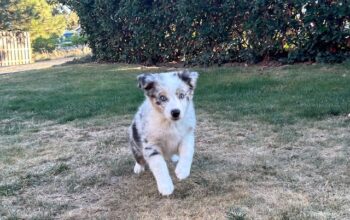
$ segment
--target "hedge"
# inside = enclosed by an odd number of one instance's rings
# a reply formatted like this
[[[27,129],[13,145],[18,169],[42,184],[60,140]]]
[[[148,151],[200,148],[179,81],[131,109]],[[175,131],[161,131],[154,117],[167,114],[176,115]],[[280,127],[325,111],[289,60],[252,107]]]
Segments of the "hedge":
[[[346,0],[341,1],[331,0],[306,1],[300,0],[285,1],[279,0],[235,1],[221,0],[127,0],[58,0],[70,7],[78,13],[81,24],[88,37],[88,42],[92,49],[95,56],[98,60],[153,64],[173,61],[182,62],[188,65],[204,65],[221,64],[229,62],[243,62],[254,63],[266,60],[275,60],[286,63],[309,61],[328,62],[341,62],[349,56],[350,48],[350,3]]]

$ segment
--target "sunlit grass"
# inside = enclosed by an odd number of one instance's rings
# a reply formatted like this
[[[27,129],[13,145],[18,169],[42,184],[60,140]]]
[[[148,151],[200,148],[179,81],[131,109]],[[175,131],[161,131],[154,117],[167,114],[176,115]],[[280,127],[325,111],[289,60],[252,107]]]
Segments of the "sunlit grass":
[[[238,120],[243,117],[253,118],[279,124],[292,123],[301,118],[320,119],[331,116],[343,115],[350,112],[350,76],[349,63],[339,65],[300,65],[263,69],[259,67],[242,67],[197,69],[200,75],[195,97],[195,102],[198,110],[208,112],[217,117],[223,117],[229,120]],[[133,114],[143,98],[143,94],[136,86],[136,75],[142,72],[154,72],[165,71],[161,69],[143,69],[138,66],[133,66],[110,64],[86,64],[82,65],[71,65],[36,71],[22,73],[0,78],[0,119],[23,118],[38,118],[63,122],[93,117],[104,114],[111,115],[118,115]]]

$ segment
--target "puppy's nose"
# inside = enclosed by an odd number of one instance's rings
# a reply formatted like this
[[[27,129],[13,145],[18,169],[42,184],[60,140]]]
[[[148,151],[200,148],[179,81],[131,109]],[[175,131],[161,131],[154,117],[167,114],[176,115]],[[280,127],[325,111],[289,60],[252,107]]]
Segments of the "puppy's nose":
[[[175,109],[171,110],[171,116],[175,119],[177,119],[180,115],[180,110],[178,109]]]

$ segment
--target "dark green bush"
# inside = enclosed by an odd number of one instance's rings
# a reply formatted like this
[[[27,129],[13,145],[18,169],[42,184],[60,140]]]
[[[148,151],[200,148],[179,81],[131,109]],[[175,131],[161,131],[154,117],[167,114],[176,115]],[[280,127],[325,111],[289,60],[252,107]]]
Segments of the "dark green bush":
[[[81,35],[73,35],[71,41],[72,41],[72,45],[76,46],[81,45],[85,45],[89,42],[87,42],[87,38],[85,36]]]
[[[182,61],[190,65],[202,64],[203,65],[220,64],[228,62],[247,62],[254,63],[265,60],[276,60],[287,63],[307,61],[332,62],[342,62],[349,53],[350,37],[350,3],[346,0],[309,1],[301,0],[284,1],[280,0],[235,1],[225,0],[182,0],[174,1],[158,0],[84,0],[80,1],[70,0],[59,0],[68,5],[78,13],[81,24],[87,35],[87,39],[97,59],[112,61],[153,64],[161,62]]]
[[[40,53],[45,52],[49,52],[50,53],[56,49],[58,42],[58,36],[54,35],[49,38],[45,38],[41,37],[36,38],[32,43],[32,47],[34,52],[38,52]]]

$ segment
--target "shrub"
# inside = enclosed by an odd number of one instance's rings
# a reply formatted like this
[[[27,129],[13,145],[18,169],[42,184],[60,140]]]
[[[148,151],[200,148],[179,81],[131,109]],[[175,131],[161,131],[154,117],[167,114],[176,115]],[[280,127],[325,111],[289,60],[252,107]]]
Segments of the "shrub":
[[[59,0],[68,5],[78,13],[82,27],[87,35],[87,40],[96,58],[102,60],[152,64],[160,62],[183,61],[187,64],[192,65],[200,64],[205,65],[220,64],[228,62],[247,62],[254,63],[264,60],[277,60],[288,63],[304,61],[335,62],[342,62],[349,52],[350,18],[350,4],[345,0],[336,1],[332,0],[314,1],[298,0],[288,1],[274,0],[262,1],[198,0],[161,1],[147,0],[106,0],[102,1],[90,0],[79,1],[69,0]]]
[[[74,47],[67,49],[56,49],[51,52],[43,52],[37,53],[39,52],[34,52],[32,55],[33,60],[38,61],[42,61],[54,59],[71,57],[75,57],[79,58],[86,56],[91,56],[91,49],[88,47],[83,47]]]
[[[72,41],[72,45],[77,46],[81,45],[85,45],[89,42],[87,42],[87,38],[85,36],[81,35],[73,35],[71,41]]]
[[[36,38],[32,43],[33,52],[40,52],[38,53],[48,52],[50,53],[56,49],[58,42],[58,37],[53,35],[49,38],[45,38],[41,37]]]

